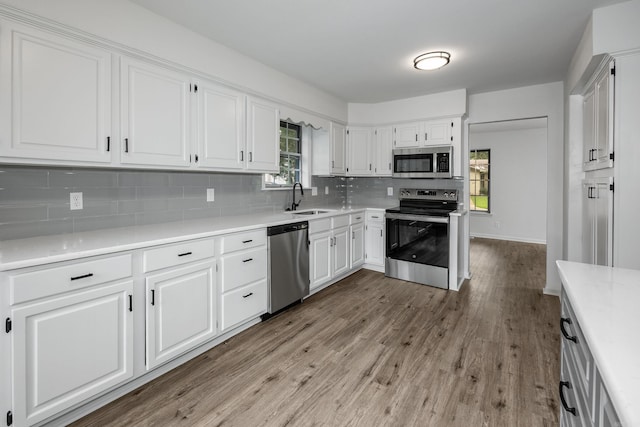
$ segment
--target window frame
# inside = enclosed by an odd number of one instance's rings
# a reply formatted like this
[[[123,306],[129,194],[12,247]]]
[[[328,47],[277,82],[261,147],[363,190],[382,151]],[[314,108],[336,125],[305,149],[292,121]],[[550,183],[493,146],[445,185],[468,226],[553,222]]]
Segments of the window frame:
[[[482,149],[469,149],[469,156],[469,211],[474,213],[487,214],[491,214],[491,149],[487,148]],[[487,166],[486,179],[481,176],[477,179],[472,179],[471,170],[472,165],[472,157],[473,153],[476,153],[476,159],[473,160],[477,160],[477,152],[487,152]],[[486,190],[487,206],[486,210],[474,208],[477,205],[471,203],[473,197],[483,196],[482,191],[483,188],[482,183],[486,181]],[[476,191],[471,190],[476,187]],[[475,186],[474,183],[478,183]]]
[[[284,152],[280,150],[280,139],[279,142],[279,152],[278,156],[279,160],[279,168],[282,163],[283,155],[296,157],[299,159],[298,163],[299,167],[299,182],[301,182],[305,187],[309,180],[307,176],[308,172],[306,171],[308,163],[306,158],[310,149],[310,145],[306,142],[308,138],[305,126],[284,120],[280,120],[280,129],[284,128],[289,129],[294,126],[298,131],[297,143],[299,152],[292,152],[288,151]],[[280,184],[272,184],[267,182],[267,175],[278,176],[279,174],[267,173],[262,175],[262,190],[290,190],[294,183]],[[287,134],[287,140],[292,140],[296,138],[290,138]],[[289,148],[289,144],[287,141],[287,149]]]

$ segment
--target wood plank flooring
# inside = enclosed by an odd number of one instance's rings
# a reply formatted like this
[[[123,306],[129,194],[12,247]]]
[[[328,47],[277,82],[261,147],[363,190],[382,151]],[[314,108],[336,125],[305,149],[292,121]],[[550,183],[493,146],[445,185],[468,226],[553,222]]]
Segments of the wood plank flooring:
[[[380,273],[362,270],[310,298],[298,307],[253,327],[195,359],[76,422],[74,426],[508,426],[558,426],[557,386],[559,379],[559,299],[541,294],[545,279],[545,246],[474,238],[471,247],[472,277],[458,293],[387,278]]]

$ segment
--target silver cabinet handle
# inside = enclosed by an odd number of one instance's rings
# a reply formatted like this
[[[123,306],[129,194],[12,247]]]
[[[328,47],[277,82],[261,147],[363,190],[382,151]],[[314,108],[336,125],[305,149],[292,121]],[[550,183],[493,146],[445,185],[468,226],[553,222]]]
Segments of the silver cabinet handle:
[[[252,157],[252,153],[250,150],[249,155],[249,162],[253,162]]]
[[[241,159],[239,160],[244,161],[244,151],[242,150],[240,151]]]

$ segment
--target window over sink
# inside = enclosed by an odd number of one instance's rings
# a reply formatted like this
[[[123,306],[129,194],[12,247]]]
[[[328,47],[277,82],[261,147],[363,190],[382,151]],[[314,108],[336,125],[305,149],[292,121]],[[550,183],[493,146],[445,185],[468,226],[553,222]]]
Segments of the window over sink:
[[[303,126],[285,121],[280,121],[280,153],[279,174],[269,173],[263,175],[263,189],[290,189],[295,182],[301,182],[306,188],[309,184],[308,169],[308,160],[302,156],[309,152],[308,133]]]

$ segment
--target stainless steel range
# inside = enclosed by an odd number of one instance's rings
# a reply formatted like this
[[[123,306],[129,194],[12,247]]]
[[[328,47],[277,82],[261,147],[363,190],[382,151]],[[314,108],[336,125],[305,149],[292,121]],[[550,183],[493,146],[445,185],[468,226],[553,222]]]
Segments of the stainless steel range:
[[[385,272],[386,276],[433,286],[445,289],[449,289],[450,231],[450,213],[458,209],[458,190],[410,189],[400,189],[400,206],[386,210],[386,251]]]

